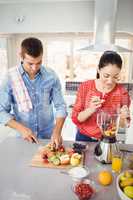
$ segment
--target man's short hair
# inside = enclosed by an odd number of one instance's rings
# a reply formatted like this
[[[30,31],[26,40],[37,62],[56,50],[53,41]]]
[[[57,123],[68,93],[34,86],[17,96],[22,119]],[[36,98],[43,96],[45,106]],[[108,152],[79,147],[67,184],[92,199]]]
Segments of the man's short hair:
[[[42,42],[38,39],[33,37],[29,37],[29,38],[24,39],[21,44],[21,54],[23,58],[25,54],[25,53],[31,56],[36,58],[37,57],[41,55],[42,53],[43,55],[43,47]]]

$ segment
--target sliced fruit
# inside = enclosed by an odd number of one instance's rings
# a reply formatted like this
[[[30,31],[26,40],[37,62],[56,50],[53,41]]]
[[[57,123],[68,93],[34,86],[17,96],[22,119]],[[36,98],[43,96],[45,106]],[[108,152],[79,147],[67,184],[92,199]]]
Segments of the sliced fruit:
[[[56,157],[53,161],[52,163],[57,166],[61,164],[60,161],[60,159]]]
[[[60,158],[61,163],[62,165],[66,165],[70,163],[70,157],[67,153],[66,155],[62,155]]]
[[[57,156],[55,155],[52,156],[48,158],[49,162],[53,162],[55,158],[56,160]]]
[[[59,145],[58,151],[61,152],[65,152],[65,148],[62,144],[60,147]]]

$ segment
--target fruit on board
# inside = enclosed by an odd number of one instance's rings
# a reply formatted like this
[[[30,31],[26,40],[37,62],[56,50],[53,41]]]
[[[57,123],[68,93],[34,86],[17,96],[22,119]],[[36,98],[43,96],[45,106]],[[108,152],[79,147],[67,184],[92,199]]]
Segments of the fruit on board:
[[[71,158],[70,160],[70,164],[73,166],[78,166],[80,163],[81,159],[81,155],[77,153],[74,153]]]
[[[60,158],[59,158],[61,162],[62,165],[66,165],[70,163],[70,156],[67,154],[60,156]]]
[[[66,151],[67,153],[70,157],[75,153],[74,149],[70,148],[69,147]]]
[[[126,186],[123,191],[124,191],[124,192],[129,198],[133,198],[133,186]]]
[[[65,152],[65,149],[63,145],[60,145],[58,149],[59,152]]]
[[[86,146],[85,144],[78,143],[74,142],[76,143],[73,143],[73,149],[75,153],[83,154],[82,153],[84,150],[85,152]]]
[[[67,165],[71,164],[72,166],[76,166],[80,164],[81,159],[82,155],[78,153],[75,153],[73,149],[74,148],[66,148],[62,145],[57,149],[52,149],[50,144],[49,144],[44,147],[40,149],[40,153],[41,157],[42,158],[44,163],[50,163],[54,165]]]
[[[113,179],[112,174],[110,171],[104,170],[100,172],[99,172],[98,176],[98,180],[100,184],[106,186],[106,185],[110,185],[111,184]]]
[[[57,156],[53,161],[52,163],[57,166],[60,165],[60,160]]]

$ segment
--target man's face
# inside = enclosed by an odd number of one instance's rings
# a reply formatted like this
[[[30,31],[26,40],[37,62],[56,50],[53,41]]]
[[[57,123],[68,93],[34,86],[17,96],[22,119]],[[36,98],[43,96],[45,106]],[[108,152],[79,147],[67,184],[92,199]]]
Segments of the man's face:
[[[39,56],[35,58],[27,54],[25,54],[23,60],[22,58],[24,70],[29,74],[30,78],[32,78],[32,80],[40,69],[42,62],[42,55]]]

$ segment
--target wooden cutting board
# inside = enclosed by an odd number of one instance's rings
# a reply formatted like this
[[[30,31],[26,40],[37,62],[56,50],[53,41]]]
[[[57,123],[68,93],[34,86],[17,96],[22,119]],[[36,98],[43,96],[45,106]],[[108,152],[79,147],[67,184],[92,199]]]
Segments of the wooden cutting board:
[[[30,163],[30,166],[35,167],[48,168],[63,169],[68,169],[72,167],[72,165],[68,164],[70,165],[59,165],[57,166],[51,163],[45,163],[41,156],[41,151],[45,148],[43,147],[39,147],[37,151],[33,157]],[[84,154],[82,153],[81,161],[79,165],[79,166],[83,166],[84,162]]]

